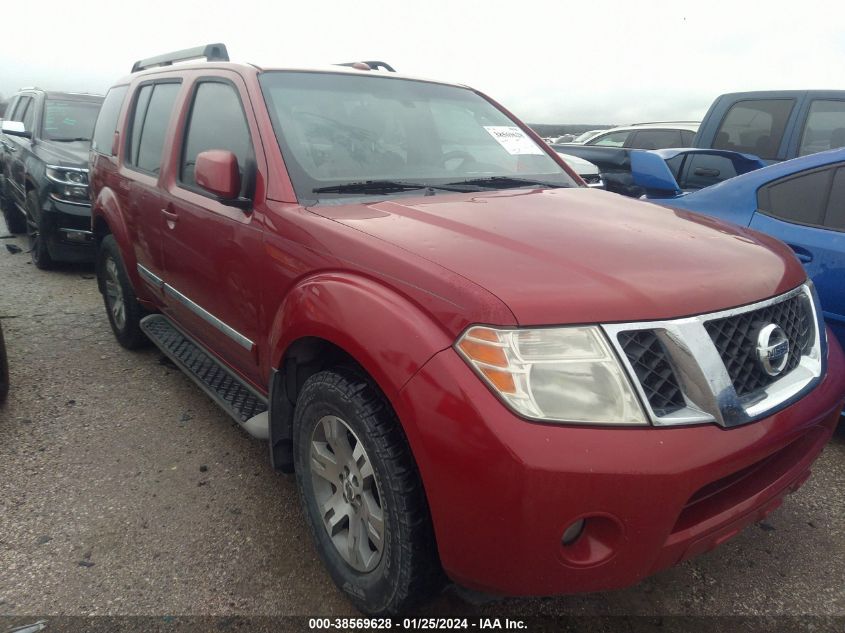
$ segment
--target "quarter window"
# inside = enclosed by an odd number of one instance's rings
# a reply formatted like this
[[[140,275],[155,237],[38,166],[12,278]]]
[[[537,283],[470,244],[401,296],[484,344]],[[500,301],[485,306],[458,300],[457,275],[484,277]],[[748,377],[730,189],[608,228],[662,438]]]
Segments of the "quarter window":
[[[815,100],[811,104],[804,130],[798,155],[805,155],[836,148],[845,147],[845,101],[823,100]]]
[[[105,98],[95,125],[92,143],[92,150],[101,154],[112,155],[112,144],[122,103],[128,88],[127,86],[119,86],[110,89]]]
[[[142,86],[138,92],[132,119],[132,124],[128,148],[128,162],[140,169],[155,174],[159,173],[166,134],[176,97],[181,86],[177,83],[161,83]]]
[[[194,170],[198,153],[210,150],[229,150],[237,157],[242,181],[246,187],[245,167],[255,162],[248,125],[238,93],[231,84],[214,81],[207,81],[199,84],[196,90],[184,142],[180,172],[181,182],[190,187],[196,187]]]
[[[794,104],[793,99],[743,100],[732,106],[725,117],[713,143],[714,148],[754,154],[766,160],[776,159],[788,119]]]
[[[787,221],[812,225],[821,225],[829,184],[830,170],[823,170],[802,175],[777,182],[762,190],[762,199],[758,200],[760,209]]]
[[[845,231],[845,167],[840,167],[836,172],[833,179],[824,222],[825,226],[834,230]]]

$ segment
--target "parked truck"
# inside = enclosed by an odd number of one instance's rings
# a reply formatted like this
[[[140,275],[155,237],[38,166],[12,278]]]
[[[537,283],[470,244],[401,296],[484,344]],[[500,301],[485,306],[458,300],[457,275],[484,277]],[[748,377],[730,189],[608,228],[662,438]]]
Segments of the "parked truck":
[[[756,156],[767,164],[845,146],[845,90],[781,90],[732,93],[719,96],[710,107],[699,128],[692,145],[694,149],[725,150]],[[630,154],[629,149],[571,144],[555,146],[556,150],[590,161],[599,166],[606,189],[637,198],[645,192],[642,188],[634,184],[630,172]],[[710,153],[687,153],[668,165],[683,190],[697,189],[739,175],[724,156]]]

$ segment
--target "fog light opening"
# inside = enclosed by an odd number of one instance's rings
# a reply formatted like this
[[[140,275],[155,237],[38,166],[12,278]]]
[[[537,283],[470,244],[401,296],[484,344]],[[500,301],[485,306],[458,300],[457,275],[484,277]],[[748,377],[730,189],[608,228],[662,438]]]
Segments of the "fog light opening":
[[[583,532],[585,524],[585,519],[582,518],[577,520],[567,527],[562,536],[562,546],[568,546],[576,542]]]

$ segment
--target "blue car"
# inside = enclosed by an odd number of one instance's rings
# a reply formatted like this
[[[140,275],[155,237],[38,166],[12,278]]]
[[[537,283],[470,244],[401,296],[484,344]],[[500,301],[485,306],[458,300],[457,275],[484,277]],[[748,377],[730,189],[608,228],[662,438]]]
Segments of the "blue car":
[[[634,182],[646,190],[645,198],[666,206],[693,211],[752,228],[780,239],[792,248],[814,282],[820,298],[825,318],[841,344],[845,347],[845,149],[837,149],[806,156],[760,168],[753,168],[755,156],[710,150],[668,150],[631,152],[631,166]],[[708,152],[709,168],[702,168],[703,176],[720,176],[714,162],[718,156],[749,168],[742,174],[712,185],[697,189],[679,186],[675,176],[684,171],[682,165],[694,156]]]

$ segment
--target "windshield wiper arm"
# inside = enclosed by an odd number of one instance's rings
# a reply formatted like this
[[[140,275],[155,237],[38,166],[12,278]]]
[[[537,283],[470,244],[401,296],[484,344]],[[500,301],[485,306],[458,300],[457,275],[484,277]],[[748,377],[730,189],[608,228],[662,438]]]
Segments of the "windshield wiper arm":
[[[81,137],[78,137],[74,138],[55,138],[49,139],[56,142],[71,142],[84,141],[88,141],[91,139],[87,138]]]
[[[475,192],[479,189],[471,183],[455,183],[444,185],[439,185],[387,180],[374,180],[368,181],[353,182],[311,189],[313,193],[381,193],[385,194],[389,193],[425,189],[459,192]]]
[[[470,185],[493,188],[513,188],[531,185],[540,186],[546,188],[565,188],[571,186],[563,183],[556,183],[512,176],[493,176],[489,177],[471,179],[449,183],[449,186]]]

